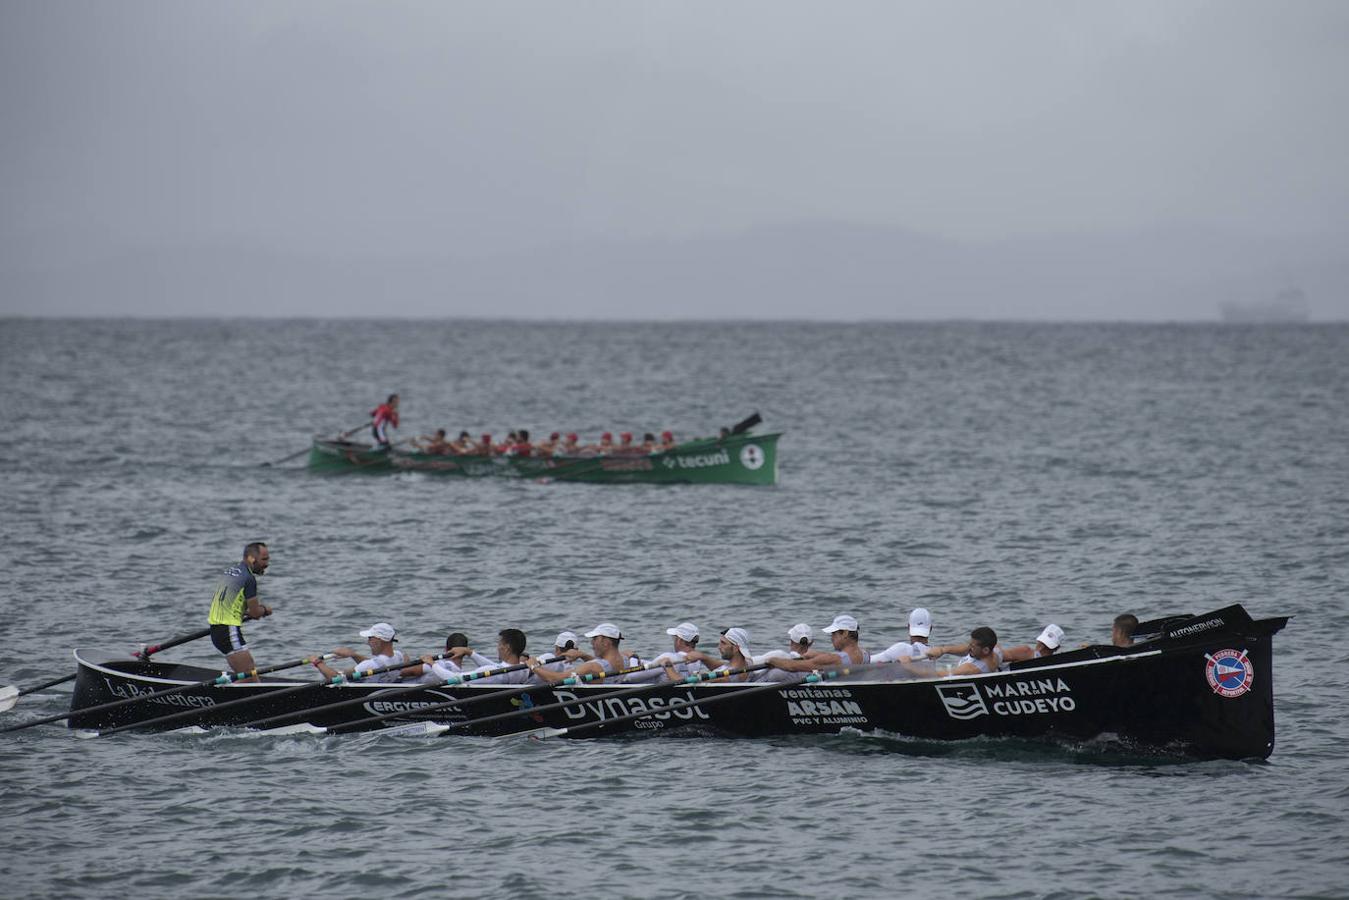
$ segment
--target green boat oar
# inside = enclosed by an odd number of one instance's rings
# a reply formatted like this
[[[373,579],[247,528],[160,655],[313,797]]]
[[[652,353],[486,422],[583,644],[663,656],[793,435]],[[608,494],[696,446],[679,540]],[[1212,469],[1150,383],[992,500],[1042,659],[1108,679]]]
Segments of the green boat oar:
[[[157,727],[170,722],[179,722],[199,718],[226,709],[319,688],[357,682],[380,673],[407,668],[415,663],[404,662],[378,668],[362,673],[339,674],[317,682],[306,682],[272,691],[258,692],[252,696],[242,697],[212,706],[182,711],[153,719],[130,723],[99,731],[87,731],[86,736],[106,736],[124,731],[150,727]],[[336,658],[334,653],[308,659],[311,664],[317,659],[326,661]],[[435,658],[442,658],[451,654],[446,651]]]
[[[20,730],[42,724],[59,721],[83,714],[107,710],[177,694],[204,687],[221,686],[265,674],[312,663],[316,657],[307,657],[296,661],[261,668],[257,668],[244,672],[223,672],[215,678],[109,702],[66,712],[58,715],[48,716],[0,729],[0,733]]]
[[[573,686],[646,670],[644,665],[621,670],[613,674],[589,674],[582,676],[571,675],[557,683],[538,683],[525,685],[514,689],[490,692],[478,697],[456,699],[422,707],[416,711],[420,714],[453,708],[465,708],[494,699],[499,700],[561,686]],[[314,733],[341,733],[365,727],[388,719],[406,715],[402,712],[391,712],[339,725],[324,728],[314,727],[305,729]]]
[[[77,672],[20,690],[14,686],[0,686],[0,712],[8,711],[14,707],[19,697],[31,694],[75,679],[79,673]],[[141,649],[133,655],[143,661],[148,660],[151,655],[166,649],[204,637],[210,633],[210,629],[206,628],[199,631],[177,636],[155,645],[143,645]]]
[[[437,724],[427,729],[427,734],[440,735],[457,728],[490,723],[563,708],[580,704],[599,702],[610,698],[629,697],[679,685],[690,685],[738,675],[766,668],[768,664],[759,664],[751,666],[726,670],[720,669],[695,674],[673,681],[638,685],[594,695],[538,706],[525,708],[450,724]],[[652,712],[659,713],[672,707],[666,706]]]
[[[750,695],[769,691],[786,689],[805,684],[821,682],[851,672],[846,668],[812,673],[789,681],[764,684],[703,699],[669,703],[661,709],[650,710],[559,729],[547,728],[536,733],[542,737],[573,736],[607,726],[650,717],[659,713],[669,712],[692,707],[702,707],[743,698]]]
[[[281,464],[309,452],[310,448],[306,448],[274,461],[261,463],[261,466],[267,467]],[[339,434],[336,440],[343,440],[361,430],[369,426],[373,420],[369,420],[364,423]]]

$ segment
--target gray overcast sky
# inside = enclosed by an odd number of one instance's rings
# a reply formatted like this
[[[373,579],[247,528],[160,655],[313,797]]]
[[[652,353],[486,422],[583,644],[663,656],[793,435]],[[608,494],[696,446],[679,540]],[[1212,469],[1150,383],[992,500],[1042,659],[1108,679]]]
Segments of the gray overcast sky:
[[[819,223],[884,226],[967,243],[1178,228],[1335,246],[1349,239],[1349,2],[1130,1],[1126,2],[635,2],[84,2],[0,0],[0,268],[74,265],[130,251],[222,245],[333,258],[509,254],[559,242],[717,237],[765,227]],[[5,296],[0,311],[32,312],[21,297]],[[294,297],[289,312],[319,311]]]

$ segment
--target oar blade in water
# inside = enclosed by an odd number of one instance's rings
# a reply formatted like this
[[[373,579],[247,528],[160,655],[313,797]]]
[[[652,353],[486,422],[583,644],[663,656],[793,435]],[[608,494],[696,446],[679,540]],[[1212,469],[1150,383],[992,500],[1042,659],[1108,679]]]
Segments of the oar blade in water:
[[[0,687],[0,712],[8,711],[16,705],[20,693],[18,688],[11,685]]]

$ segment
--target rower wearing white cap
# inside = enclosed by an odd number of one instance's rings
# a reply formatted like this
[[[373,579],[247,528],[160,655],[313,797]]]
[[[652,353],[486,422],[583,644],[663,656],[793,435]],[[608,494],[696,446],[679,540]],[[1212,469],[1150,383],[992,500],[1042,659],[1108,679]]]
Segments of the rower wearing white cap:
[[[619,646],[622,639],[621,630],[613,623],[606,622],[600,624],[584,635],[591,640],[595,658],[582,663],[569,671],[553,671],[546,667],[541,660],[530,660],[530,670],[539,680],[551,683],[558,683],[570,675],[611,675],[627,667],[627,658]]]
[[[926,660],[928,655],[928,639],[930,635],[932,622],[930,612],[924,608],[915,608],[909,615],[909,640],[894,643],[884,650],[872,655],[871,662],[882,663],[897,661],[914,662]]]
[[[660,654],[646,663],[648,671],[625,676],[625,682],[670,681],[681,679],[707,670],[701,659],[689,659],[689,654],[697,652],[697,645],[700,636],[698,627],[690,622],[683,622],[666,630],[666,634],[672,637],[673,649]]]
[[[809,650],[812,642],[813,629],[807,623],[799,623],[791,628],[787,634],[789,641],[787,651],[771,650],[764,654],[755,656],[753,661],[757,664],[764,663],[773,658],[792,659],[804,659],[816,652]],[[779,669],[771,669],[764,672],[758,680],[769,681],[789,681],[793,676],[789,673]]]
[[[750,649],[750,636],[746,629],[739,627],[732,627],[723,631],[718,643],[718,649],[721,659],[716,659],[705,653],[695,650],[687,652],[687,659],[700,662],[714,670],[726,670],[747,668],[756,664]],[[732,677],[736,680],[754,680],[752,676],[757,673],[742,673]]]
[[[1037,638],[1035,645],[1025,645],[1007,648],[1003,652],[1003,659],[1007,662],[1013,662],[1052,656],[1059,649],[1065,636],[1063,629],[1052,623],[1046,626]]]
[[[816,652],[805,658],[797,660],[787,659],[772,659],[767,661],[770,666],[788,671],[807,672],[826,667],[868,664],[871,660],[871,654],[858,643],[860,629],[857,620],[850,615],[840,614],[823,630],[830,635],[833,652]]]
[[[366,639],[372,655],[367,657],[347,647],[339,647],[332,651],[335,656],[353,659],[357,664],[352,671],[363,673],[376,669],[400,665],[406,662],[403,652],[393,647],[397,640],[395,628],[387,622],[379,622],[360,632],[360,636]],[[396,668],[361,680],[376,683],[390,683],[399,681],[400,673]],[[316,668],[330,679],[342,674],[328,666],[320,659],[314,663]]]
[[[562,631],[555,638],[552,651],[538,658],[537,662],[551,671],[560,672],[577,661],[589,661],[594,657],[579,650],[579,640],[576,634],[570,631]]]

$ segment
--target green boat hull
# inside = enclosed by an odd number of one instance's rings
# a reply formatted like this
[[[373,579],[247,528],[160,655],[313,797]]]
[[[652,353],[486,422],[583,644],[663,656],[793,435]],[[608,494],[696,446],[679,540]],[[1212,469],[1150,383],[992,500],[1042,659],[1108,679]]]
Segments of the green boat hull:
[[[309,461],[310,470],[322,472],[357,472],[413,471],[456,477],[518,477],[544,480],[595,483],[735,484],[770,485],[777,483],[777,443],[780,433],[757,435],[743,434],[725,438],[689,442],[667,452],[645,455],[578,457],[491,457],[430,454],[396,448],[378,452],[370,444],[314,439]]]
[[[392,468],[390,460],[391,453],[388,449],[376,450],[371,443],[343,441],[315,438],[312,443],[308,463],[309,469],[316,472],[341,473],[360,471],[387,472]]]

